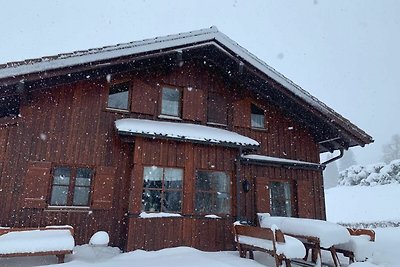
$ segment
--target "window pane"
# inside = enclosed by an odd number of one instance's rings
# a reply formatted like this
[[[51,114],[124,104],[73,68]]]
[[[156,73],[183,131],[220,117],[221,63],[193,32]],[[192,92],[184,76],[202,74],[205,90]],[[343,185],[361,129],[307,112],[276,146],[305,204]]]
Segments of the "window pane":
[[[155,166],[151,166],[153,167],[144,167],[144,175],[143,180],[144,178],[144,183],[143,187],[146,188],[162,188],[162,173],[163,169]]]
[[[264,128],[265,126],[265,119],[264,115],[252,114],[251,115],[251,127],[258,128]]]
[[[164,193],[164,197],[162,211],[165,212],[179,212],[181,211],[182,201],[182,195],[181,191],[167,191]]]
[[[67,205],[68,190],[68,186],[63,186],[53,185],[52,190],[50,205]]]
[[[161,114],[162,114],[180,117],[180,91],[177,89],[167,88],[163,88],[162,93],[162,103]]]
[[[265,117],[264,110],[263,110],[255,105],[253,103],[251,106],[251,127],[258,128],[265,128]]]
[[[143,211],[154,212],[160,212],[161,210],[161,191],[159,190],[152,190],[144,189],[142,195],[142,209]]]
[[[225,214],[229,213],[230,209],[230,201],[229,194],[225,193],[217,192],[216,196],[215,211],[213,212],[221,214]]]
[[[78,168],[77,171],[75,185],[78,186],[90,186],[91,182],[92,170],[88,168]]]
[[[73,201],[73,205],[80,206],[88,206],[89,202],[90,187],[75,187]]]
[[[271,211],[271,215],[276,216],[282,216],[289,217],[292,215],[291,206],[291,201],[290,184],[285,182],[271,182],[270,187],[270,199]]]
[[[71,171],[69,167],[55,167],[54,170],[53,184],[56,185],[69,185],[70,181],[70,175]]]
[[[196,192],[195,201],[195,212],[200,213],[212,213],[212,205],[213,207],[212,198],[212,193],[202,192]]]
[[[195,211],[199,213],[205,213],[228,214],[230,211],[230,178],[226,173],[222,172],[197,171],[196,184],[196,192],[195,207]]]
[[[164,176],[164,185],[166,189],[181,189],[182,187],[183,171],[182,169],[166,168],[165,167]]]
[[[128,109],[129,99],[129,83],[119,83],[121,84],[116,84],[111,86],[110,88],[108,100],[108,107],[112,108],[121,109]]]

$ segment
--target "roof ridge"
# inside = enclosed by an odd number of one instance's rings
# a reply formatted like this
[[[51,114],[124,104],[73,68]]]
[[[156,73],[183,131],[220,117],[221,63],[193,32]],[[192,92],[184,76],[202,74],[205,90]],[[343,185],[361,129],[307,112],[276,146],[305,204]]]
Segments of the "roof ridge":
[[[208,34],[213,33],[220,33],[216,26],[212,26],[210,27],[192,31],[184,32],[176,34],[170,34],[159,37],[148,38],[124,43],[120,43],[112,45],[108,45],[100,47],[81,50],[77,50],[70,52],[51,55],[17,61],[6,62],[0,64],[0,69],[4,69],[10,67],[17,67],[17,66],[30,64],[58,59],[70,58],[79,56],[111,51],[115,51],[137,46],[139,45],[145,45],[151,43],[155,41],[156,43],[161,42],[168,40],[172,40],[179,39],[189,36],[196,36]]]

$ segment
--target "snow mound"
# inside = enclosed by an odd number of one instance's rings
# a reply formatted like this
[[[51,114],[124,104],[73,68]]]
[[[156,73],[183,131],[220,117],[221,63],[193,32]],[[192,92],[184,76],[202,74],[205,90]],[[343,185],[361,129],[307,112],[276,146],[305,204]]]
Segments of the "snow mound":
[[[93,246],[108,246],[109,240],[109,236],[107,232],[103,231],[97,231],[90,239],[89,244]]]
[[[362,166],[364,165],[355,165],[348,168],[341,172],[340,171],[339,177],[338,184],[344,186],[362,185],[365,186],[372,186],[388,184],[396,183],[400,183],[400,160],[394,160],[388,164],[382,163],[378,163],[370,165]]]

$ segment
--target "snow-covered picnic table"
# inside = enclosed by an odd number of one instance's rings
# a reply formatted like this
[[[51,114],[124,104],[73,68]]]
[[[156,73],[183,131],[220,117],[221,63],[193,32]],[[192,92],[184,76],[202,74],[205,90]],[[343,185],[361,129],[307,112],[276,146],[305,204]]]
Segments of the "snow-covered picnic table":
[[[56,255],[59,261],[63,263],[65,254],[71,254],[73,250],[75,243],[73,235],[73,228],[70,226],[48,226],[50,227],[34,228],[0,228],[0,257],[30,256],[39,255]]]
[[[321,248],[330,250],[333,259],[336,266],[341,266],[337,256],[335,248],[336,245],[342,244],[350,242],[351,238],[350,234],[347,229],[347,228],[337,224],[321,220],[301,218],[285,217],[271,216],[267,213],[258,214],[261,227],[271,228],[275,225],[277,227],[284,233],[295,237],[301,240],[305,244],[306,248],[313,250],[313,256],[312,258],[313,262],[318,262],[318,256],[321,260]]]

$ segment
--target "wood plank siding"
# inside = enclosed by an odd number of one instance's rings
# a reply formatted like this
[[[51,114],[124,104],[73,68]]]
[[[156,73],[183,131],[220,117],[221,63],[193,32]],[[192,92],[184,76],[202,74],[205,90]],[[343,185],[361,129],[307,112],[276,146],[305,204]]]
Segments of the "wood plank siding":
[[[211,251],[233,248],[233,236],[231,226],[238,212],[254,221],[256,212],[269,212],[269,205],[267,185],[269,180],[290,180],[294,189],[295,216],[321,218],[325,217],[321,172],[266,166],[242,165],[238,171],[239,149],[218,146],[140,137],[120,137],[113,126],[116,119],[129,118],[168,120],[159,118],[161,107],[161,91],[164,86],[178,87],[182,93],[181,122],[195,123],[230,130],[257,140],[261,144],[257,153],[270,156],[319,163],[319,146],[307,129],[274,103],[262,100],[238,79],[227,79],[220,69],[205,60],[186,60],[184,65],[161,65],[112,75],[111,80],[104,77],[97,79],[89,78],[71,83],[32,91],[28,101],[22,104],[19,117],[13,123],[5,125],[0,123],[0,226],[33,227],[60,224],[74,226],[76,244],[86,243],[95,231],[104,230],[110,234],[111,244],[128,250],[139,249],[154,250],[172,246],[185,245]],[[178,167],[184,169],[182,218],[140,218],[143,181],[143,166]],[[61,165],[90,167],[95,170],[92,186],[91,206],[86,209],[48,207],[50,195],[52,176],[44,170]],[[210,219],[194,212],[195,170],[214,170],[227,172],[231,179],[231,191],[232,205],[230,214],[219,219]],[[122,81],[130,83],[130,100],[129,111],[107,109],[108,92],[111,85]],[[250,128],[251,104],[255,104],[264,111],[266,116],[265,129],[254,129]],[[237,195],[237,175],[241,181],[248,179],[251,185],[250,193],[239,192],[240,203],[236,203]],[[224,109],[215,118],[223,123],[207,123],[208,109]],[[39,194],[40,205],[27,205],[25,199],[34,199]],[[29,172],[42,174],[37,182],[30,180]],[[207,103],[211,99],[221,99],[220,106]],[[41,188],[39,193],[31,192],[35,186]],[[38,184],[43,179],[48,181]]]

